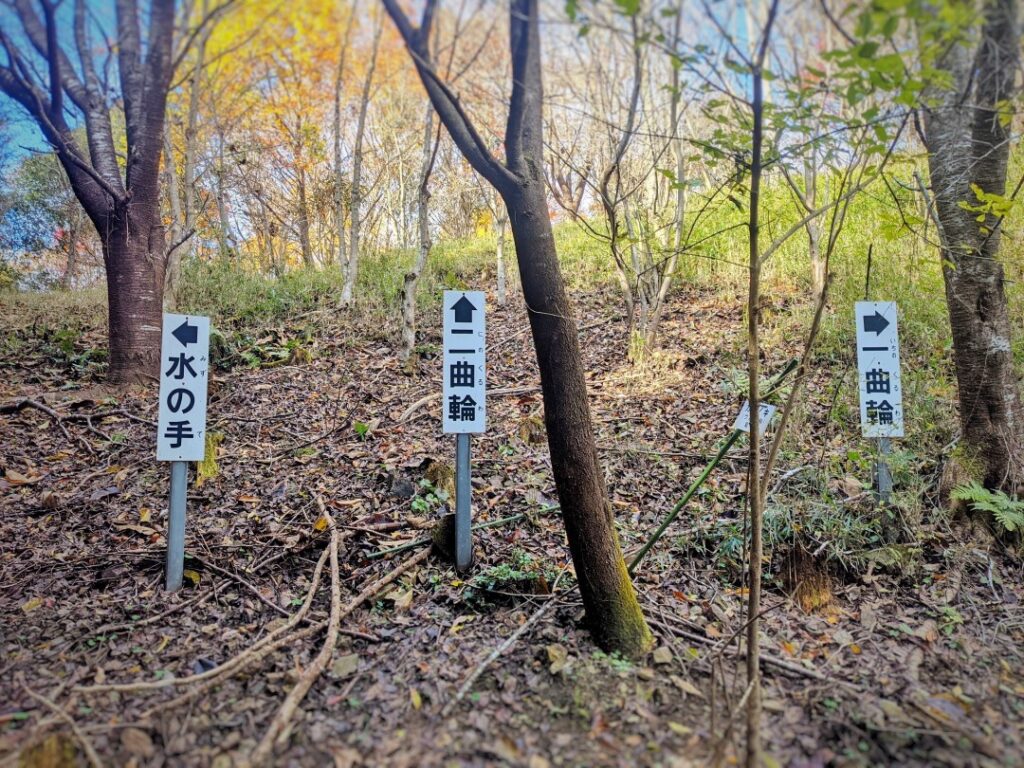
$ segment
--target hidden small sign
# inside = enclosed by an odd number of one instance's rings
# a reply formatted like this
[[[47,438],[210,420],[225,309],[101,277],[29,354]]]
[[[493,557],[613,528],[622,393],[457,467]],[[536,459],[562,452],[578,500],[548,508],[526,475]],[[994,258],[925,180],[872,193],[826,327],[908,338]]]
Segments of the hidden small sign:
[[[209,318],[174,314],[163,314],[157,445],[157,461],[202,461],[205,454],[205,444],[209,351]]]
[[[858,377],[862,434],[870,438],[904,437],[904,415],[903,411],[897,318],[897,306],[895,302],[857,302],[855,307]]]
[[[481,433],[485,431],[486,423],[485,317],[485,294],[481,291],[444,291],[443,340],[442,422],[444,433]]]

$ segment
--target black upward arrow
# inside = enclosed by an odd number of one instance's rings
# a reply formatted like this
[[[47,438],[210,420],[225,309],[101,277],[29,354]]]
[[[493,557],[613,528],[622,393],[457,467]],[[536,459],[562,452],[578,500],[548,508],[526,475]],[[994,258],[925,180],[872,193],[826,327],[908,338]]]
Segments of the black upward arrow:
[[[874,332],[878,336],[888,327],[889,323],[881,314],[876,311],[873,315],[865,315],[863,319],[865,332]]]
[[[179,327],[172,331],[172,335],[186,348],[191,343],[196,343],[198,338],[198,327],[194,325],[189,324],[187,318]]]
[[[455,322],[460,323],[468,323],[472,322],[472,313],[478,309],[463,295],[453,306]]]

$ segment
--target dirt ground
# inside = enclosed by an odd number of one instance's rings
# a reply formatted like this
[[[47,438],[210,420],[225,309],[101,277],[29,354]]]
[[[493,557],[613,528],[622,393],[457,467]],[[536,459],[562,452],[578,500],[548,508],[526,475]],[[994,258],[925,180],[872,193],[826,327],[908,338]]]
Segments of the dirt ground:
[[[332,536],[324,511],[338,524],[340,601],[347,611],[331,659],[274,743],[273,764],[307,766],[680,766],[735,763],[742,748],[743,588],[724,551],[694,546],[718,525],[741,525],[744,463],[737,447],[641,567],[636,584],[659,647],[635,663],[603,655],[589,639],[555,502],[531,345],[519,300],[489,308],[489,432],[473,442],[475,523],[522,517],[476,531],[474,569],[462,576],[419,544],[445,509],[434,489],[445,489],[455,444],[440,433],[437,393],[440,373],[438,318],[426,318],[426,355],[412,377],[400,372],[389,335],[318,313],[265,332],[264,345],[306,340],[278,365],[213,372],[209,428],[222,434],[216,476],[190,486],[185,589],[171,596],[162,590],[168,468],[154,462],[154,389],[109,392],[82,351],[104,344],[94,316],[35,317],[0,305],[6,347],[0,369],[0,609],[0,765],[87,765],[86,742],[102,765],[245,765],[286,697],[323,648],[332,582],[329,558],[307,610],[297,622]],[[770,765],[1019,765],[1024,763],[1024,621],[1021,563],[924,510],[912,570],[878,567],[827,572],[813,553],[783,569],[775,556],[766,585],[764,629],[765,745]],[[740,398],[725,385],[744,364],[735,332],[743,323],[738,298],[693,291],[673,301],[663,334],[664,352],[640,367],[624,361],[625,339],[610,296],[577,296],[596,429],[625,551],[635,551],[695,477],[731,426]],[[859,438],[827,418],[842,362],[822,361],[778,473],[777,503],[805,502],[815,468]],[[839,480],[834,495],[853,518],[877,514],[868,494]],[[765,368],[778,371],[800,348],[797,337],[775,346]],[[407,569],[362,601],[354,597],[405,564]],[[54,329],[81,321],[86,331],[69,340]]]

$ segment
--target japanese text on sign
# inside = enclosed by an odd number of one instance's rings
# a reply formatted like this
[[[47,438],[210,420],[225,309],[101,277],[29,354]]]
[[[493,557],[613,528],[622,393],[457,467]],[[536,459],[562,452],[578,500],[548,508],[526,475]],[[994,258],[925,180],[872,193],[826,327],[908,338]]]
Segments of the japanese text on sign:
[[[733,425],[733,430],[750,433],[750,405],[749,400],[745,401]],[[759,417],[759,431],[763,435],[773,416],[776,410],[776,406],[761,402],[759,405],[758,411]]]
[[[479,433],[485,431],[486,400],[485,347],[485,297],[482,291],[445,291],[443,303],[443,356],[442,411],[443,430],[447,433]]]
[[[859,392],[862,432],[865,437],[904,437],[904,427],[897,319],[897,308],[895,302],[857,302],[855,309]]]
[[[171,314],[163,314],[157,447],[157,460],[162,461],[201,461],[205,454],[209,332],[209,318]]]

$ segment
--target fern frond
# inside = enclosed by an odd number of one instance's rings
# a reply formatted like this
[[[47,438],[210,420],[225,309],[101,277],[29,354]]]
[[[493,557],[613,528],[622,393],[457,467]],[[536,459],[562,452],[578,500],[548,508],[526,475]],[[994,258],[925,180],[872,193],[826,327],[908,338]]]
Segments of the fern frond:
[[[968,484],[959,486],[952,491],[951,497],[956,500],[967,502],[977,511],[990,513],[997,522],[1007,531],[1012,533],[1024,529],[1024,501],[1016,500],[1001,491],[993,491],[985,488],[975,480]]]

